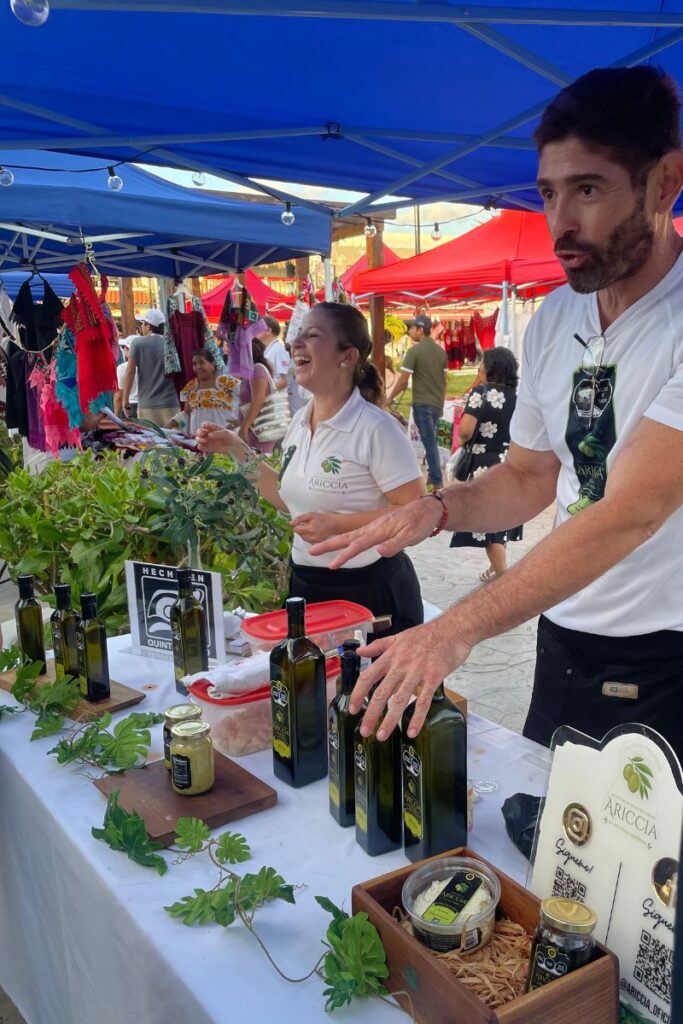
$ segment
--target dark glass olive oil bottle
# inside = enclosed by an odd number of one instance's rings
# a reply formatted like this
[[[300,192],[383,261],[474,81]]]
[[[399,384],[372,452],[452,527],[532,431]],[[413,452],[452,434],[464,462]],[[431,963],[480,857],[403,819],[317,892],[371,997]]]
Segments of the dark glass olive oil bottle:
[[[46,670],[46,659],[41,608],[34,594],[33,575],[18,575],[17,580],[19,591],[19,598],[15,605],[15,615],[18,645],[25,659],[34,662],[40,663],[42,675]]]
[[[361,736],[359,723],[355,731],[354,761],[356,840],[369,856],[375,856],[399,848],[402,842],[401,767],[401,738],[398,729],[394,729],[389,738],[382,742],[377,739],[375,733],[368,737]]]
[[[178,596],[170,610],[170,621],[173,644],[173,654],[176,690],[184,696],[189,692],[182,681],[184,676],[208,670],[209,666],[208,651],[208,635],[205,611],[194,595],[191,568],[177,570]]]
[[[97,615],[97,596],[92,593],[81,594],[81,616],[77,625],[76,638],[79,661],[79,682],[82,697],[89,701],[97,701],[110,697],[110,687],[106,629]]]
[[[327,772],[326,715],[327,706],[325,658],[320,648],[305,635],[305,600],[301,598],[289,598],[286,603],[288,618],[288,636],[271,650],[270,665],[274,772],[277,778],[295,787],[300,787],[324,777]]]
[[[446,697],[442,683],[434,694],[424,725],[416,737],[409,739],[407,732],[414,713],[415,702],[406,708],[402,722],[403,817],[405,852],[407,857],[414,862],[466,844],[467,834],[467,750],[466,723],[461,711]]]
[[[79,665],[76,635],[78,619],[78,613],[71,605],[71,587],[67,584],[55,584],[54,591],[56,602],[56,608],[50,618],[52,641],[55,665],[56,679],[60,680],[66,677],[79,678]]]
[[[347,827],[355,824],[354,763],[354,746],[355,730],[363,712],[351,714],[349,710],[350,696],[360,672],[361,660],[358,654],[353,650],[346,650],[341,657],[341,670],[339,691],[328,708],[328,747],[329,801],[330,813],[340,826]]]

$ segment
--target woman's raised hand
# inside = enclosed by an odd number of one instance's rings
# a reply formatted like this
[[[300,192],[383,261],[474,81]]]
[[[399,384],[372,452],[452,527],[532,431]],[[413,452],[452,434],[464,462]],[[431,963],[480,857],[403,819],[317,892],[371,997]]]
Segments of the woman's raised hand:
[[[235,432],[221,427],[214,423],[206,422],[201,424],[197,432],[196,438],[200,451],[204,453],[231,453],[242,447],[243,443]]]

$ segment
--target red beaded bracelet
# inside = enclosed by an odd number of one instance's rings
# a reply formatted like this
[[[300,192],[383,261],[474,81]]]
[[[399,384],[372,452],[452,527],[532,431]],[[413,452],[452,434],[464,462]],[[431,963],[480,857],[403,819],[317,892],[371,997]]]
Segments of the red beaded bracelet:
[[[439,534],[445,527],[448,517],[448,510],[444,496],[442,491],[434,491],[422,496],[425,498],[432,498],[440,502],[442,509],[442,513],[441,518],[435,529],[431,532],[430,537],[433,537]]]

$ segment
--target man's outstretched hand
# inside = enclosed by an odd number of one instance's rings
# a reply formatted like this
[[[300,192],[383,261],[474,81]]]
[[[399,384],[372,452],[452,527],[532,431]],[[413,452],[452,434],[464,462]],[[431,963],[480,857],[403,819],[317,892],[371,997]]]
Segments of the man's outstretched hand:
[[[419,499],[405,505],[393,509],[373,522],[358,529],[334,536],[311,547],[310,554],[316,556],[332,551],[340,552],[330,564],[331,569],[339,568],[355,556],[365,551],[376,547],[381,556],[390,557],[408,547],[419,543],[430,535],[442,518],[442,506],[439,501]]]
[[[387,638],[380,638],[358,652],[363,655],[378,659],[362,672],[351,695],[350,712],[355,713],[361,710],[363,701],[374,684],[379,683],[363,716],[360,733],[367,736],[373,732],[384,708],[391,697],[389,708],[377,734],[379,740],[385,740],[400,721],[414,691],[420,690],[408,734],[412,738],[420,731],[430,706],[434,692],[447,675],[464,663],[471,651],[471,646],[448,630],[445,621],[441,618]]]

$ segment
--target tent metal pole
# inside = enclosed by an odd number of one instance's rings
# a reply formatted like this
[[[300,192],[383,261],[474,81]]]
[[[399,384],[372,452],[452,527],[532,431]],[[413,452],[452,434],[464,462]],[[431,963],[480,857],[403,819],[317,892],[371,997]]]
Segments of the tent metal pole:
[[[117,135],[102,135],[95,138],[85,138],[81,135],[73,137],[50,137],[29,139],[3,140],[0,144],[0,149],[11,150],[33,149],[50,150],[89,150],[104,145],[113,147],[142,148],[181,144],[213,143],[324,135],[328,130],[326,125],[310,127],[230,132],[198,133],[183,133],[145,136]],[[0,105],[10,105],[1,99]]]
[[[333,297],[332,284],[333,284],[332,277],[332,265],[330,255],[323,257],[324,283],[325,301],[332,301]]]
[[[536,212],[541,208],[540,201],[538,206],[533,206],[506,194],[518,191],[537,190],[536,181],[525,182],[505,185],[501,184],[483,184],[460,192],[444,193],[434,196],[415,199],[398,200],[394,202],[377,203],[367,209],[367,212],[381,212],[440,202],[457,202],[475,198],[494,196],[500,198],[505,194],[508,201],[518,203]],[[337,216],[342,217],[343,210]]]
[[[511,302],[510,333],[511,335],[510,343],[510,347],[516,358],[519,358],[518,354],[517,331],[517,290],[513,285],[512,289]]]
[[[52,9],[96,11],[129,11],[175,14],[186,13],[216,15],[244,15],[251,16],[313,18],[336,20],[427,22],[462,24],[481,22],[518,25],[610,26],[621,27],[666,27],[683,25],[683,12],[656,12],[628,11],[467,6],[457,7],[437,0],[418,4],[370,0],[288,0],[163,0],[51,0]]]
[[[355,135],[370,139],[374,137],[412,141],[460,145],[469,143],[474,140],[475,136],[470,134],[458,133],[430,132],[422,130],[413,130],[394,128],[358,127],[348,127],[342,126],[342,132],[345,138]],[[532,138],[501,138],[486,145],[490,147],[529,151],[536,151],[536,146]]]
[[[458,27],[464,31],[538,74],[559,86],[565,86],[571,83],[573,76],[561,70],[535,53],[516,43],[497,31],[483,24],[471,24],[461,23]]]
[[[506,344],[509,343],[504,339],[508,339],[509,327],[508,293],[508,282],[503,280],[502,289],[502,311],[503,337]]]

